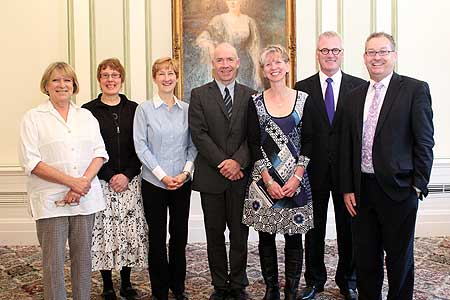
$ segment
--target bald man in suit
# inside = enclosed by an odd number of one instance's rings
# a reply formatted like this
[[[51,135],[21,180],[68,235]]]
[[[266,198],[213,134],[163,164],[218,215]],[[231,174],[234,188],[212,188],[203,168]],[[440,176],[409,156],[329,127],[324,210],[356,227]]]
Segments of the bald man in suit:
[[[248,284],[246,272],[248,227],[241,223],[250,159],[247,141],[247,110],[249,99],[255,91],[235,81],[240,62],[235,48],[227,43],[222,43],[215,48],[213,60],[213,81],[192,90],[189,109],[189,124],[193,141],[198,150],[193,181],[193,189],[200,192],[206,232],[208,259],[214,291],[209,299],[214,300],[243,300],[248,298],[245,288]],[[226,250],[224,231],[228,226],[230,243],[229,260]]]

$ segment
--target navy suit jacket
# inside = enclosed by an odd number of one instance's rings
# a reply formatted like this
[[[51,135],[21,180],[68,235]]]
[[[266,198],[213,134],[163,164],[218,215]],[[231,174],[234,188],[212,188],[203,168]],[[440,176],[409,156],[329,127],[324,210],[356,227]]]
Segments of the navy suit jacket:
[[[302,132],[302,152],[307,153],[311,153],[310,162],[307,169],[311,184],[312,190],[320,190],[324,189],[328,190],[339,191],[339,145],[342,129],[343,121],[342,114],[344,103],[347,99],[348,93],[358,86],[365,83],[363,79],[346,74],[342,71],[342,78],[338,98],[337,105],[332,124],[330,124],[326,110],[319,75],[318,73],[295,84],[295,89],[306,92],[309,96],[305,104],[302,125],[304,129]],[[305,134],[311,132],[311,136]],[[307,149],[307,147],[312,147],[312,149]]]
[[[402,201],[410,196],[413,186],[421,190],[425,197],[428,193],[427,185],[429,181],[433,158],[434,132],[432,119],[433,115],[429,88],[428,83],[394,73],[389,84],[381,109],[377,124],[373,143],[372,158],[375,175],[378,182],[385,193],[395,201]],[[360,196],[361,170],[361,151],[364,105],[369,83],[356,88],[348,97],[348,100],[344,108],[344,132],[342,140],[341,157],[342,192],[352,192],[356,193],[357,200]]]

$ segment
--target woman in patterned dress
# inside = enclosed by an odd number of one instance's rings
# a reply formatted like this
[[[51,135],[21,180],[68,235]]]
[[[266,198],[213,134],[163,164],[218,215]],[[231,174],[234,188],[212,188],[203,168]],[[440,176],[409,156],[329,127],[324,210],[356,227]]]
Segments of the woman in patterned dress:
[[[111,269],[120,270],[121,284],[120,295],[128,299],[136,299],[137,291],[132,287],[130,279],[131,267],[147,267],[147,227],[142,203],[140,182],[141,164],[135,152],[133,140],[133,122],[137,103],[129,100],[126,96],[120,93],[125,77],[125,71],[119,60],[115,58],[103,60],[99,65],[97,71],[97,78],[102,92],[98,97],[82,106],[92,112],[99,122],[102,136],[105,142],[106,147],[111,159],[102,167],[98,173],[107,205],[105,210],[96,214],[93,233],[92,256],[92,270],[100,270],[103,280],[103,298],[107,300],[117,299],[113,286]]]
[[[264,77],[270,83],[270,88],[254,96],[249,104],[248,123],[248,142],[254,165],[248,187],[244,207],[243,223],[254,228],[259,234],[259,252],[262,272],[266,287],[265,300],[271,300],[280,299],[278,279],[277,252],[275,238],[277,233],[285,235],[285,285],[284,294],[286,300],[295,300],[301,272],[303,251],[301,235],[307,232],[313,225],[312,204],[310,187],[306,169],[309,159],[306,150],[309,149],[307,141],[302,141],[302,133],[301,129],[303,109],[307,97],[306,93],[290,89],[286,84],[286,77],[289,70],[289,58],[285,49],[278,45],[271,45],[264,49],[261,55],[260,62]],[[306,146],[303,150],[302,143]]]

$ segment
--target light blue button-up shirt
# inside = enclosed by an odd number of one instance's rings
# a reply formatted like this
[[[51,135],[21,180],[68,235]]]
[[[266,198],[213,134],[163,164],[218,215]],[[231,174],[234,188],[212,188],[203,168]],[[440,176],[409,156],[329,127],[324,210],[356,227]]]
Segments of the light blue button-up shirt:
[[[134,119],[134,130],[133,134],[136,153],[143,165],[143,170],[142,175],[143,179],[154,185],[166,189],[165,185],[160,181],[165,175],[175,176],[184,171],[193,172],[193,164],[197,151],[192,141],[190,131],[188,127],[188,104],[175,98],[175,103],[170,110],[167,104],[162,101],[157,93],[152,100],[145,101],[137,107]]]

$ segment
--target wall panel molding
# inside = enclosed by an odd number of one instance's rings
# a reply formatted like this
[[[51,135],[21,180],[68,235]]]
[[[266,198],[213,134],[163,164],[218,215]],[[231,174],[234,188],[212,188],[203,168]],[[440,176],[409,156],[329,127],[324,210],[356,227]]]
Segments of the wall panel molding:
[[[96,69],[97,65],[96,58],[96,37],[95,14],[95,0],[89,0],[89,45],[90,43],[89,51],[90,57],[89,55],[90,63],[90,80],[91,88],[90,92],[91,96],[91,99],[95,99],[97,95],[98,85],[96,77]]]
[[[126,77],[124,91],[126,95],[131,95],[131,81],[130,58],[130,5],[129,0],[123,0],[123,48],[124,62],[124,66]]]

